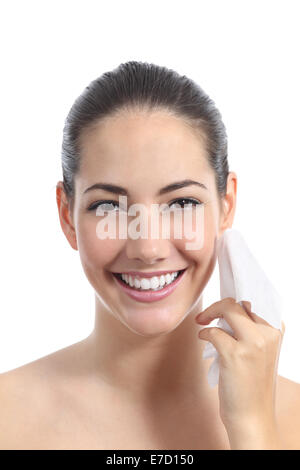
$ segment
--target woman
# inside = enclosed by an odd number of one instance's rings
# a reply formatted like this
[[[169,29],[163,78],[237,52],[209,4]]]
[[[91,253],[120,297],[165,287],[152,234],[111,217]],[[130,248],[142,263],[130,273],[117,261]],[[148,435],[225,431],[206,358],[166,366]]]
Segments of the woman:
[[[1,448],[30,449],[300,449],[300,385],[276,374],[282,334],[254,314],[250,315],[231,298],[216,302],[201,313],[203,292],[216,264],[216,241],[233,223],[236,204],[237,176],[228,169],[226,131],[220,115],[213,102],[197,84],[169,69],[151,64],[131,61],[93,81],[73,104],[65,123],[62,152],[63,181],[58,181],[56,194],[61,227],[71,247],[78,251],[84,271],[95,293],[95,323],[93,332],[80,342],[1,375]],[[128,207],[137,203],[142,204],[148,221],[155,203],[186,214],[186,204],[191,204],[193,217],[197,207],[201,207],[204,236],[201,248],[196,250],[186,249],[187,237],[174,238],[175,221],[171,218],[171,237],[99,237],[99,223],[108,214],[116,216],[113,220],[119,230],[127,215],[119,200],[128,202]],[[220,383],[213,390],[207,383],[207,374],[212,360],[202,359],[202,353],[207,340],[218,349],[220,357]],[[218,328],[206,328],[210,321],[222,315],[234,330],[233,336]]]

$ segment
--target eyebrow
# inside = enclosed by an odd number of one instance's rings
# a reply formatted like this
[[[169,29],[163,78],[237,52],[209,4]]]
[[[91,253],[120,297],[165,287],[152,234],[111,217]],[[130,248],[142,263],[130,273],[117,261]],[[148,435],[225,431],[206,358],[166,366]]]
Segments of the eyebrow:
[[[199,182],[189,179],[184,180],[172,183],[162,188],[158,191],[157,196],[158,196],[192,185],[196,185],[204,189],[209,190],[203,183]],[[99,182],[89,187],[85,190],[83,194],[93,190],[100,189],[116,194],[120,194],[126,196],[128,196],[129,193],[127,189],[120,186],[108,183],[101,183]]]

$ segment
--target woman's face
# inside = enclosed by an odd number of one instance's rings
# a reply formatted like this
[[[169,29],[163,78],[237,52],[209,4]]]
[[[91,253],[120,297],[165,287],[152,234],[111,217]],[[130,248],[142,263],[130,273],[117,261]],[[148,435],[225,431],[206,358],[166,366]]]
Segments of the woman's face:
[[[217,193],[214,173],[208,164],[203,140],[181,119],[157,111],[153,113],[139,112],[124,113],[104,121],[81,134],[81,167],[75,178],[75,197],[70,219],[69,230],[64,224],[64,231],[72,247],[78,249],[84,271],[106,313],[113,316],[135,333],[146,336],[166,334],[178,326],[197,304],[214,268],[216,260],[216,241],[225,229],[232,225],[235,202],[236,185],[231,185],[236,176],[231,172],[229,194],[221,203]],[[186,244],[194,241],[185,236],[185,229],[182,224],[181,238],[174,238],[175,220],[171,213],[169,238],[153,238],[150,234],[152,204],[165,204],[169,206],[176,201],[180,204],[176,210],[184,216],[183,204],[180,198],[189,198],[204,203],[201,220],[204,237],[202,247],[195,250],[188,249]],[[182,269],[186,269],[175,289],[167,296],[150,302],[131,297],[112,273],[140,272],[139,278],[143,278],[143,274],[159,271],[174,272]],[[147,238],[119,238],[118,232],[121,221],[119,217],[119,194],[99,188],[86,190],[97,183],[103,183],[121,187],[127,191],[127,210],[134,203],[142,204],[146,211],[149,231]],[[97,224],[107,215],[107,211],[116,211],[116,237],[100,239],[97,234]],[[162,188],[184,180],[192,180],[203,184],[207,188],[194,184],[158,194]],[[106,212],[105,216],[96,215],[96,202],[108,201],[102,208]],[[195,229],[195,206],[192,210],[192,221],[186,224]],[[128,225],[140,215],[129,216],[125,213]],[[221,213],[220,204],[224,207],[225,213]]]

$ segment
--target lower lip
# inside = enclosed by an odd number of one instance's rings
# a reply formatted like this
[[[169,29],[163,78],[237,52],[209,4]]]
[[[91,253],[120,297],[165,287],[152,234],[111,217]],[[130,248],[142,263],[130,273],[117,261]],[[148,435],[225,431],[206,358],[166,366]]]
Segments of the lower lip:
[[[113,277],[116,281],[118,285],[122,288],[124,292],[133,299],[137,301],[144,302],[152,302],[160,300],[170,295],[176,288],[180,283],[185,275],[187,269],[177,277],[175,281],[163,288],[157,291],[140,291],[136,290],[125,284],[119,279],[113,275]]]

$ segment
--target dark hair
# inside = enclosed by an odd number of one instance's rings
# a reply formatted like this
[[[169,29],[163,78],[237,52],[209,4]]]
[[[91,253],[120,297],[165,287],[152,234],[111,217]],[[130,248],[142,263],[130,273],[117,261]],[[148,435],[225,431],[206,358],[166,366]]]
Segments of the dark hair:
[[[74,196],[74,176],[78,172],[80,163],[80,145],[79,140],[82,130],[90,127],[100,120],[124,110],[136,109],[157,110],[162,109],[184,120],[204,137],[209,163],[215,174],[216,186],[221,199],[226,193],[227,178],[229,171],[227,157],[227,139],[226,130],[220,113],[214,103],[198,84],[184,75],[182,76],[170,69],[150,63],[133,61],[121,64],[111,71],[104,73],[89,84],[75,101],[71,108],[65,121],[63,132],[62,155],[63,186],[68,198],[72,201]]]

